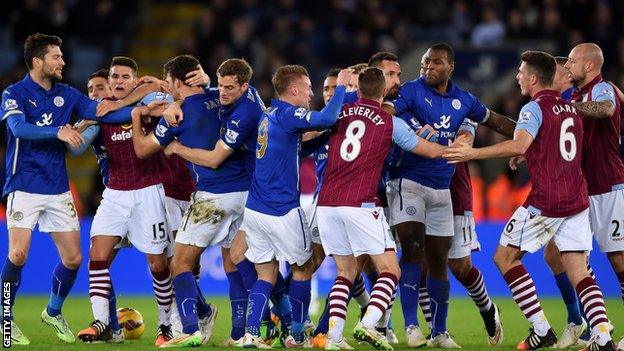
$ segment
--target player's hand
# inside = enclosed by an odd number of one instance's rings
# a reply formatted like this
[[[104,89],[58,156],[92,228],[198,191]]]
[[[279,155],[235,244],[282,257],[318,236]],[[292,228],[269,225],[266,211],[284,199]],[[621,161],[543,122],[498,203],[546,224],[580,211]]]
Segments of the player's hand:
[[[78,147],[85,143],[84,139],[81,134],[74,129],[70,124],[66,124],[66,125],[60,128],[56,136],[61,140],[67,143],[73,147]]]
[[[89,126],[93,125],[97,125],[98,123],[97,121],[93,120],[82,119],[73,125],[73,129],[80,133],[84,132]]]
[[[448,147],[442,157],[448,160],[448,163],[454,164],[469,161],[475,157],[475,149],[471,147],[468,143],[464,142],[461,140],[457,139]]]
[[[321,131],[308,131],[310,132],[305,132],[302,136],[302,142],[306,142],[311,140],[314,139],[324,133]]]
[[[181,145],[177,140],[175,140],[170,143],[167,146],[164,150],[164,154],[168,157],[176,153],[178,149]]]
[[[430,141],[435,135],[437,140],[437,131],[431,126],[427,124],[421,128],[417,131],[417,135],[426,140]]]
[[[123,107],[124,107],[120,101],[106,100],[101,100],[103,101],[99,102],[96,108],[96,115],[97,117],[101,117],[109,113],[117,110]]]
[[[198,65],[196,70],[190,72],[186,74],[186,78],[185,82],[187,85],[194,86],[206,86],[210,84],[210,80],[209,76],[205,73],[201,65]]]
[[[521,156],[517,156],[510,158],[509,162],[509,166],[511,170],[517,170],[519,165],[526,161],[526,159],[524,156],[520,155]]]
[[[352,70],[350,69],[344,69],[339,72],[336,82],[337,86],[338,86],[342,85],[346,87],[350,81],[353,74]]]
[[[183,120],[183,113],[179,104],[177,103],[172,103],[163,111],[162,115],[170,126],[178,127],[180,122]]]
[[[157,100],[150,102],[147,106],[147,113],[143,115],[148,115],[154,117],[158,117],[163,116],[163,114],[166,109],[169,105],[170,104],[165,101],[161,100]]]

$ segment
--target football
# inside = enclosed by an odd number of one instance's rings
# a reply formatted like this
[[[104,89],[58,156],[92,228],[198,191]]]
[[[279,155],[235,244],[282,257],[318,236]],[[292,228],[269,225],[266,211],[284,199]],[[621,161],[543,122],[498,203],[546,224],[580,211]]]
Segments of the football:
[[[125,339],[139,339],[145,331],[145,327],[142,316],[140,312],[132,308],[125,307],[117,309],[117,316],[120,327],[121,326]]]

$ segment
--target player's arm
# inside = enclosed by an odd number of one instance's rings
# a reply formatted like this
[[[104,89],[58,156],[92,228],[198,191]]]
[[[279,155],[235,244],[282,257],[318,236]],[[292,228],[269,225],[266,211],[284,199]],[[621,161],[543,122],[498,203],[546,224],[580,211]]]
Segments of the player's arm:
[[[584,117],[600,119],[603,118],[610,118],[615,111],[616,103],[616,95],[612,85],[606,82],[600,82],[593,87],[591,93],[592,101],[578,102],[573,103],[573,105]]]
[[[75,130],[81,134],[84,140],[84,143],[77,147],[74,147],[69,144],[66,145],[67,150],[74,156],[80,155],[84,153],[98,136],[100,129],[99,125],[95,124],[84,123],[79,124],[85,120],[79,122],[74,125]]]
[[[152,132],[147,135],[143,132],[142,125],[142,117],[150,115],[150,109],[146,106],[140,106],[133,109],[131,114],[132,116],[132,121],[133,145],[135,153],[139,159],[147,158],[163,148]]]
[[[407,151],[409,151],[417,155],[429,158],[437,158],[442,157],[446,148],[439,144],[434,142],[430,142],[418,136],[406,122],[397,117],[393,117],[393,140],[398,146]]]
[[[350,70],[346,69],[339,72],[337,79],[337,86],[334,94],[325,107],[320,111],[308,111],[305,117],[310,127],[328,127],[333,125],[336,121],[341,110],[346,90],[346,86],[348,83],[352,74]]]
[[[489,110],[489,117],[482,123],[490,128],[495,131],[507,137],[512,138],[514,137],[514,131],[516,126],[516,122],[512,119],[508,117],[498,113],[494,111]]]
[[[216,144],[214,150],[208,150],[196,148],[190,148],[185,146],[178,142],[173,142],[168,145],[165,151],[166,156],[167,155],[175,154],[192,163],[198,165],[215,169],[219,167],[223,161],[225,161],[228,157],[234,153],[234,150],[227,145],[220,139]]]
[[[146,76],[141,78],[140,83],[129,95],[122,99],[118,100],[104,100],[98,103],[96,110],[96,116],[101,117],[113,111],[135,104],[143,99],[144,97],[153,92],[159,92],[161,88],[161,81],[154,77]]]

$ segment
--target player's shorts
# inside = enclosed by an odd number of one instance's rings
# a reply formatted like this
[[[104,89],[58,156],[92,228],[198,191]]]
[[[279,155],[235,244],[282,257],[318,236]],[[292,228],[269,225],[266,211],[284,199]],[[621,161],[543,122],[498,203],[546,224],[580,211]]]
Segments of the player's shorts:
[[[172,232],[178,230],[182,223],[183,217],[189,205],[189,201],[181,200],[170,197],[165,196],[165,208],[169,230]]]
[[[318,221],[318,208],[316,204],[316,197],[312,203],[304,206],[305,213],[307,218],[309,222],[309,231],[311,235],[311,242],[315,244],[321,245],[321,240],[319,232]]]
[[[326,255],[350,255],[359,256],[364,254],[373,255],[379,255],[389,250],[396,250],[395,243],[381,207],[364,208],[360,207],[350,207],[344,206],[336,207],[318,206],[318,220],[321,238]]]
[[[182,220],[182,224],[178,231],[176,238],[177,243],[185,244],[204,248],[209,246],[220,245],[224,247],[229,248],[235,235],[240,228],[243,220],[243,216],[248,193],[247,191],[216,194],[202,191],[196,191],[191,196],[191,200]]]
[[[517,247],[522,251],[533,253],[537,251],[544,246],[553,238],[560,252],[571,251],[588,251],[592,249],[592,240],[589,222],[589,209],[586,209],[574,215],[560,218],[554,218],[542,216],[540,211],[532,207],[527,208],[523,207],[519,207],[507,223],[504,229],[499,242],[503,246],[512,246]]]
[[[624,251],[624,184],[615,186],[611,192],[603,194],[590,196],[590,210],[589,212],[591,228],[595,239],[601,251],[606,252]]]
[[[426,227],[426,235],[447,237],[454,235],[453,220],[453,215],[450,191],[449,189],[434,189],[404,178],[390,180],[387,184],[387,191],[390,208],[390,225],[394,226],[409,221],[424,223]]]
[[[127,237],[128,241],[141,252],[148,254],[160,254],[165,253],[170,254],[173,241],[167,226],[165,208],[165,196],[162,184],[158,184],[135,190],[117,190],[106,188],[103,193],[101,202],[94,217],[91,230],[91,237],[98,236],[119,236],[123,239]]]
[[[50,233],[79,231],[80,227],[76,210],[71,193],[69,191],[61,194],[50,195],[30,193],[19,191],[10,192],[7,198],[7,211],[6,213],[8,229],[17,228],[25,228],[33,230],[38,222],[40,231]]]
[[[448,259],[457,259],[469,256],[472,251],[480,251],[480,244],[477,237],[474,218],[472,212],[466,211],[463,216],[454,215],[454,235],[452,245],[448,255]]]
[[[245,255],[252,263],[265,263],[275,259],[300,266],[304,265],[310,258],[312,254],[311,245],[311,237],[305,213],[301,207],[296,207],[283,216],[275,216],[262,213],[246,208],[245,210],[244,225],[248,247]]]

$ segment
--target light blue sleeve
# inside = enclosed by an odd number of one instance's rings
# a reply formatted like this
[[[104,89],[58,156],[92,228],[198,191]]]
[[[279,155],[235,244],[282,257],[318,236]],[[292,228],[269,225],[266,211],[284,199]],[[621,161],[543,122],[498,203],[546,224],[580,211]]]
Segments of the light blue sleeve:
[[[99,133],[100,128],[99,125],[91,125],[84,130],[81,134],[86,142],[77,147],[73,147],[68,144],[66,144],[67,149],[73,156],[77,156],[83,154],[91,145]]]
[[[519,115],[515,130],[525,130],[531,134],[534,139],[536,138],[539,129],[542,123],[543,117],[542,112],[537,102],[531,101],[524,105],[519,114]]]
[[[163,100],[171,104],[174,100],[171,95],[161,92],[152,92],[145,96],[139,103],[139,105],[145,106],[154,101],[159,100]]]
[[[611,84],[605,82],[601,82],[597,84],[592,88],[592,101],[600,102],[601,101],[611,101],[614,105],[616,104],[615,97],[615,92]]]
[[[403,119],[393,116],[393,134],[392,136],[393,140],[398,146],[407,151],[411,151],[413,149],[417,146],[419,142],[419,138],[414,131]]]
[[[470,133],[473,137],[476,135],[476,131],[478,124],[469,119],[466,118],[462,123],[459,128],[458,132],[464,131]]]

